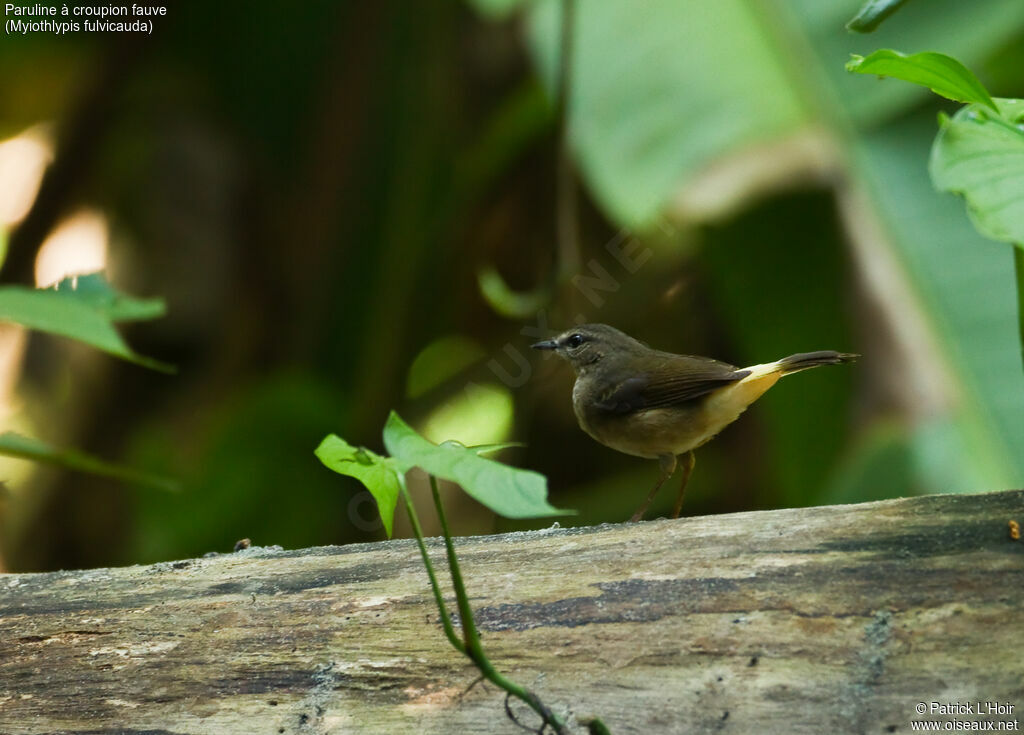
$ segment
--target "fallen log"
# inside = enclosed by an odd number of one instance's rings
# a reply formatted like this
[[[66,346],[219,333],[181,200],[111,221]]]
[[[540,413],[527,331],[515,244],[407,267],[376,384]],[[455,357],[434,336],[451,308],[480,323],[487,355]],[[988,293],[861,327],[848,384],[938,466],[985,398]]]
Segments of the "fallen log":
[[[558,712],[601,717],[613,733],[904,733],[917,721],[937,721],[940,729],[1019,729],[1024,699],[1024,542],[1011,538],[1010,520],[1024,525],[1024,490],[968,496],[929,496],[855,505],[805,508],[457,539],[457,548],[485,647],[498,669],[533,690]],[[0,576],[0,733],[520,733],[505,716],[501,692],[475,682],[477,670],[446,642],[417,550],[411,540],[291,551],[251,549],[227,555],[125,568]],[[440,574],[446,571],[441,544],[430,544]]]

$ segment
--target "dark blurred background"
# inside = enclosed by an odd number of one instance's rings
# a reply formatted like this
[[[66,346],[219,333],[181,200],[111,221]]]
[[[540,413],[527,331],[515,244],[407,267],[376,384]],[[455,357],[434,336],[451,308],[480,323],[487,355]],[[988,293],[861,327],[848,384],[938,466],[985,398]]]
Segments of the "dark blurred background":
[[[75,343],[0,324],[0,404],[5,428],[177,479],[182,490],[165,493],[12,459],[0,460],[0,569],[19,571],[139,563],[230,550],[236,539],[294,547],[380,539],[357,483],[323,469],[312,452],[327,432],[379,451],[382,423],[393,408],[434,440],[524,441],[501,459],[545,473],[554,505],[580,509],[562,525],[625,520],[658,476],[657,463],[620,455],[593,442],[574,424],[569,368],[530,351],[541,327],[556,331],[582,320],[610,323],[659,348],[751,364],[814,348],[862,352],[860,363],[789,377],[699,453],[684,512],[700,514],[944,492],[997,490],[1024,485],[1024,397],[1009,246],[983,240],[972,229],[960,200],[933,192],[926,170],[937,111],[956,109],[910,85],[847,74],[847,56],[883,47],[951,53],[972,68],[997,96],[1024,96],[1024,5],[1017,0],[911,2],[872,36],[851,36],[843,27],[860,3],[793,0],[779,3],[576,0],[567,101],[568,157],[579,181],[576,201],[558,188],[560,121],[557,88],[563,7],[558,0],[450,2],[178,2],[147,34],[33,33],[0,38],[0,230],[7,246],[1,281],[46,286],[65,275],[102,269],[122,292],[167,300],[168,316],[123,330],[135,350],[178,366],[174,376],[147,370]],[[496,518],[465,496],[448,492],[456,533],[483,533],[532,526]],[[668,512],[675,488],[664,490],[651,515]],[[558,239],[558,219],[576,224],[578,237]]]

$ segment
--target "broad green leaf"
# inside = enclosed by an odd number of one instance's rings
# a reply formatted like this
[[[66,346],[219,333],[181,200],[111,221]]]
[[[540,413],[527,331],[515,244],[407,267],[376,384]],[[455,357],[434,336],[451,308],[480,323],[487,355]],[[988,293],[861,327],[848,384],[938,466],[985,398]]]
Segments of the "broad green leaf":
[[[873,31],[887,18],[908,1],[906,0],[868,0],[861,8],[855,17],[848,22],[846,26],[848,30],[860,33],[869,33]]]
[[[712,2],[688,2],[677,0],[646,0],[642,3],[592,0],[577,0],[572,77],[568,109],[571,143],[592,195],[618,225],[648,229],[685,181],[722,154],[795,132],[810,120],[810,112],[787,74],[783,59],[765,29],[768,24],[748,0],[716,0]],[[548,90],[554,90],[558,60],[562,3],[557,0],[537,0],[527,12],[528,39]]]
[[[1024,16],[1024,4],[1016,0],[933,0],[908,4],[872,38],[847,33],[842,26],[863,4],[857,0],[800,0],[764,5],[742,0],[685,3],[678,0],[647,0],[641,5],[603,0],[577,0],[573,89],[570,104],[572,142],[579,168],[592,196],[616,225],[639,229],[652,224],[684,186],[723,156],[741,154],[755,146],[801,131],[805,126],[850,117],[859,123],[876,123],[919,102],[925,90],[908,85],[870,84],[845,72],[834,60],[855,53],[866,54],[882,43],[942,49],[972,64],[986,59],[991,49],[1011,41]],[[554,90],[561,13],[559,0],[536,0],[522,5],[528,44],[548,90]],[[473,5],[486,14],[493,0],[473,0]]]
[[[959,194],[965,198],[971,217],[980,232],[993,239],[1024,244],[1024,99],[998,99],[999,116],[993,115],[984,108],[976,105],[961,109],[951,118],[944,119],[931,151],[930,170],[933,182],[938,189]]]
[[[530,518],[569,514],[574,511],[557,509],[548,503],[546,478],[536,472],[514,468],[480,456],[475,448],[469,448],[457,443],[446,442],[439,446],[430,442],[418,434],[393,411],[384,428],[384,444],[392,456],[406,470],[416,466],[437,477],[457,483],[471,496],[498,514],[508,518]]]
[[[889,49],[880,49],[865,57],[853,54],[845,66],[848,71],[857,73],[891,77],[927,87],[940,96],[959,102],[983,104],[998,112],[997,107],[986,89],[970,70],[954,58],[936,52],[925,52],[908,55]]]
[[[401,479],[393,461],[364,448],[352,446],[336,435],[332,434],[324,439],[315,451],[316,455],[325,466],[334,471],[354,478],[363,483],[377,502],[380,517],[388,537],[392,535],[394,514],[401,487]]]
[[[173,372],[173,367],[165,363],[140,355],[129,348],[114,326],[114,321],[128,321],[154,318],[163,314],[164,308],[160,300],[137,300],[113,291],[99,273],[63,280],[53,288],[37,289],[14,285],[0,287],[0,321],[14,322],[33,329],[82,341],[106,352],[143,366],[167,372]]]
[[[0,433],[0,454],[18,458],[32,460],[73,470],[112,478],[127,483],[168,491],[178,490],[178,483],[174,480],[111,463],[74,449],[60,449],[40,440],[28,437],[12,432]]]

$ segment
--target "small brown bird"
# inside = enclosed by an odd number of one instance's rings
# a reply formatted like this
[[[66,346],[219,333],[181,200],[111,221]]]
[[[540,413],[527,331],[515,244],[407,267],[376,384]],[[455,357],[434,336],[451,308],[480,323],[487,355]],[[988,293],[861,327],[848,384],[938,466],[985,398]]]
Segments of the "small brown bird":
[[[679,517],[685,489],[694,464],[693,450],[708,442],[778,381],[781,376],[822,365],[852,362],[858,355],[824,351],[795,354],[774,362],[741,368],[705,357],[681,355],[654,350],[617,329],[603,324],[586,324],[566,331],[556,338],[531,345],[535,349],[552,350],[571,364],[577,375],[573,393],[573,405],[580,427],[598,442],[626,454],[659,460],[662,475],[630,521],[640,520],[664,482],[675,472],[678,456],[682,454],[683,478],[672,516]]]

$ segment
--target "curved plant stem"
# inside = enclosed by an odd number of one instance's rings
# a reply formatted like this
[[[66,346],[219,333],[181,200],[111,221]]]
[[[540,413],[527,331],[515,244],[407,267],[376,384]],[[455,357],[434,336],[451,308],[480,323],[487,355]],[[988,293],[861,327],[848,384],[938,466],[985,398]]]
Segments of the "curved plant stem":
[[[590,735],[611,735],[610,731],[604,723],[599,718],[594,718],[583,723],[587,726]]]
[[[560,735],[566,732],[565,724],[532,692],[508,679],[497,671],[484,652],[472,613],[452,539],[441,502],[436,478],[430,474],[431,490],[444,537],[449,564],[449,569],[457,601],[463,635],[463,646],[458,648],[470,658],[485,678],[508,693],[524,702],[542,718],[545,725],[549,725]],[[418,524],[413,523],[414,529],[420,539]],[[412,512],[411,503],[407,499],[407,508]],[[425,546],[421,544],[421,552],[425,554]]]
[[[445,514],[441,503],[436,476],[430,475],[431,491],[444,538],[450,573],[456,597],[463,637],[457,635],[444,601],[434,568],[428,553],[419,520],[404,481],[401,482],[401,493],[438,608],[446,637],[455,649],[467,656],[476,666],[483,677],[506,692],[506,710],[513,722],[525,728],[512,714],[508,706],[508,696],[515,697],[523,702],[542,718],[542,726],[535,731],[542,734],[549,727],[558,735],[566,735],[568,731],[565,723],[546,706],[535,693],[511,681],[498,672],[484,652],[475,623]],[[601,720],[595,718],[585,723],[591,733],[598,735],[609,735],[610,732]]]
[[[464,645],[455,632],[451,619],[447,611],[437,579],[425,545],[423,534],[413,505],[403,479],[401,483],[401,492],[419,549],[423,560],[439,611],[445,634],[451,644],[461,653],[468,655]]]

